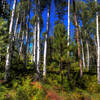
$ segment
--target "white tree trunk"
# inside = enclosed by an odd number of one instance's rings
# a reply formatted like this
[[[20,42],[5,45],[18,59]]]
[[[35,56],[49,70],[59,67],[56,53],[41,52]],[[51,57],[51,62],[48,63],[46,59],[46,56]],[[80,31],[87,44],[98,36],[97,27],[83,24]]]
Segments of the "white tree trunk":
[[[45,34],[45,38],[44,49],[44,56],[43,69],[43,76],[46,76],[46,61],[47,49],[47,34]]]
[[[35,21],[33,32],[33,36],[34,42],[31,44],[33,45],[32,48],[32,55],[31,62],[35,62],[36,60],[36,29],[37,31],[36,27],[37,29],[36,25],[37,25]]]
[[[17,34],[16,36],[18,24],[19,18],[19,13],[18,11],[18,16],[17,16],[15,28],[14,33],[14,41],[17,37]]]
[[[8,80],[8,79],[10,75],[9,71],[10,69],[10,65],[11,61],[10,63],[11,59],[10,61],[11,57],[11,41],[10,42],[7,47],[7,52],[6,59],[5,70],[5,74],[4,79],[7,80]],[[9,39],[12,40],[12,36],[11,38],[12,34],[12,32],[13,24],[14,16],[16,5],[17,0],[14,0],[12,11],[11,21],[10,21],[9,34],[9,36],[10,34]]]
[[[36,25],[37,25],[35,21],[34,33],[33,37],[34,35],[33,39],[34,37],[34,49],[33,60],[35,63],[36,59]]]
[[[97,76],[98,84],[100,84],[100,44],[99,31],[99,24],[98,11],[96,11],[96,30],[97,42]],[[96,9],[97,7],[97,0],[95,0],[96,4]]]
[[[45,39],[44,48],[44,56],[43,69],[43,76],[46,76],[46,65],[47,53],[47,42],[49,31],[49,26],[50,22],[49,24],[50,18],[50,7],[48,7],[47,18],[47,31],[45,35]]]
[[[38,10],[37,23],[37,65],[36,63],[37,67],[37,73],[40,74],[40,13],[39,15],[40,11],[40,0],[38,0]]]
[[[37,21],[38,19],[37,26],[37,72],[40,73],[40,68],[39,70],[40,64],[40,19],[38,15]]]
[[[87,53],[87,69],[89,70],[90,63],[90,59],[89,48],[88,40],[86,40]]]
[[[70,34],[70,0],[68,0],[68,46],[69,46]]]
[[[10,24],[9,30],[9,34],[10,34],[12,33],[12,29],[14,17],[16,5],[17,0],[14,0],[14,2],[12,10],[12,14]]]
[[[70,0],[68,0],[68,34],[67,39],[68,41],[67,45],[69,48],[70,42]],[[69,78],[70,71],[70,67],[68,67],[68,76]],[[69,58],[70,51],[68,50],[67,54]]]
[[[82,56],[83,64],[84,70],[86,68],[85,61],[84,53],[83,42],[82,38],[81,36],[81,40],[82,48]]]

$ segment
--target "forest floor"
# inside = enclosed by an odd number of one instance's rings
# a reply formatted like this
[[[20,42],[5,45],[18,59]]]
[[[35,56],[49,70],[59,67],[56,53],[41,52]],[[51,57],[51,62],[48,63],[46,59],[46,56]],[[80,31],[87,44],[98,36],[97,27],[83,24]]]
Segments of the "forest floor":
[[[5,82],[6,81],[0,80],[0,100],[96,100],[100,100],[100,93],[89,93],[85,90],[86,91],[79,89],[72,91],[67,91],[66,89],[66,91],[62,88],[58,88],[60,87],[53,84],[49,84],[44,82],[35,81],[35,82],[30,81],[30,79],[26,79],[25,82],[24,80],[21,86],[17,81],[14,80],[12,84],[13,86],[12,85],[9,89],[7,85],[9,84],[4,85],[6,84],[1,84]],[[35,94],[32,94],[34,95],[30,98],[32,99],[24,99],[24,97],[25,95],[30,96],[26,94],[31,94],[31,89],[34,93],[35,90]],[[22,98],[20,99],[16,99],[16,94],[18,98]],[[3,99],[1,98],[5,98],[6,96],[6,99]],[[94,90],[96,89],[94,88],[93,88]],[[27,98],[26,96],[25,98]],[[41,96],[41,99],[40,98]]]
[[[43,86],[43,83],[42,85],[37,87],[38,88],[40,88],[44,90],[46,94],[45,95],[44,99],[42,100],[100,100],[100,93],[92,95],[93,94],[89,94],[84,92],[83,93],[75,91],[69,92],[64,91],[62,88],[62,90],[58,90],[60,89],[56,87],[58,86],[54,86],[50,88],[49,89]],[[34,84],[34,85],[38,82],[32,84]]]

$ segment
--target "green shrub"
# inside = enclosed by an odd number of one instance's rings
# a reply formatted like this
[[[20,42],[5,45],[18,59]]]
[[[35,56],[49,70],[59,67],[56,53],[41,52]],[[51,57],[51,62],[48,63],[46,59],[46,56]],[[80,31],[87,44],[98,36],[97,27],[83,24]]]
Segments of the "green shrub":
[[[16,100],[30,100],[27,92],[24,88],[20,86],[17,90],[16,96]]]
[[[42,90],[38,90],[40,91],[37,91],[36,95],[33,96],[32,100],[43,100],[45,96],[45,92]]]
[[[33,82],[32,84],[31,79],[32,78],[28,77],[24,80],[23,79],[22,85],[19,85],[16,92],[16,100],[43,100],[44,97],[42,96],[45,95],[45,93],[41,86],[42,85],[38,82]]]
[[[1,81],[4,77],[4,73],[1,73],[0,71],[0,79]]]
[[[30,86],[31,79],[29,77],[25,80],[23,80],[22,85],[21,85],[17,88],[16,95],[16,100],[30,100],[32,90]]]
[[[5,96],[7,92],[7,88],[4,86],[0,85],[0,100],[4,100],[5,98]]]
[[[100,93],[100,86],[97,82],[97,76],[95,75],[93,76],[91,76],[90,81],[88,84],[87,91],[91,93]]]

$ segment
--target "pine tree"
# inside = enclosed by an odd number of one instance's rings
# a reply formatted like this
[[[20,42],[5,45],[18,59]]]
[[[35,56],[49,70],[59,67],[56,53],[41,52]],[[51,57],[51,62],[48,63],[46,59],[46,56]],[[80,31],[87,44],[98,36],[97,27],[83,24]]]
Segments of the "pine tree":
[[[8,38],[8,31],[7,24],[8,26],[8,21],[4,21],[6,20],[2,18],[0,18],[0,67],[1,69],[4,64],[5,66],[5,61],[4,60],[6,59],[4,59],[6,55],[6,48],[8,41],[7,36]]]
[[[79,33],[79,29],[77,19],[76,9],[75,0],[73,0],[73,4],[74,14],[74,19],[76,31],[76,39],[78,47],[78,56],[79,60],[80,72],[80,77],[84,76],[83,75],[82,65],[81,56],[80,46]]]

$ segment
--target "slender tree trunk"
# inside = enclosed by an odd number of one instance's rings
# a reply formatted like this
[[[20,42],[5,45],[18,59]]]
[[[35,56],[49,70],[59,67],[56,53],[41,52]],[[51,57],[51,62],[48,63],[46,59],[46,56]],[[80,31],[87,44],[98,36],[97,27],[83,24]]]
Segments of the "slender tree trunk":
[[[28,14],[27,19],[26,32],[26,49],[24,58],[25,60],[25,68],[27,65],[27,59],[28,47],[29,34],[29,24],[30,12],[30,0],[28,0]]]
[[[96,11],[96,30],[97,42],[97,76],[98,84],[100,84],[100,43],[99,30],[99,22],[98,11]],[[95,0],[96,4],[96,8],[97,8],[97,0]],[[96,9],[96,10],[97,10],[98,9]]]
[[[22,57],[23,53],[23,47],[25,34],[25,30],[26,26],[25,28],[26,22],[26,18],[25,9],[24,12],[24,17],[22,23],[22,28],[23,30],[21,40],[20,48],[19,51],[20,49],[19,55],[21,55]]]
[[[89,47],[88,40],[86,40],[87,53],[87,67],[89,71],[89,69],[90,58],[89,53]]]
[[[84,49],[82,36],[81,29],[80,31],[80,35],[82,48],[82,61],[84,69],[86,69],[85,58]],[[80,25],[79,28],[80,30]]]
[[[34,53],[35,51],[35,62],[36,72],[37,70],[37,19],[36,21],[36,47]]]
[[[36,16],[35,24],[33,37],[34,39],[34,52],[33,50],[34,55],[33,53],[34,58],[35,66],[37,74],[36,80],[38,76],[38,71],[39,73],[37,66],[37,44],[38,40],[37,42],[38,32],[38,18]],[[37,5],[37,1],[35,1],[36,5],[35,14],[35,16],[38,15],[38,9],[37,11],[38,6]]]
[[[18,24],[19,18],[19,11],[18,14],[16,21],[14,33],[14,41],[17,37],[17,34],[16,36]]]
[[[79,34],[79,29],[77,19],[76,8],[75,4],[75,0],[73,0],[73,4],[74,12],[74,19],[76,30],[76,39],[78,47],[78,56],[79,60],[80,72],[80,77],[84,76],[83,75],[82,63],[81,58],[80,47]]]
[[[83,41],[81,36],[81,40],[82,48],[82,57],[84,69],[86,69],[85,61],[84,52]]]
[[[13,23],[15,11],[16,5],[17,0],[14,0],[12,11],[11,21],[10,21],[9,34],[9,39],[10,41],[7,47],[7,52],[6,59],[5,70],[5,74],[4,79],[7,80],[8,80],[8,79],[10,76],[10,71],[9,73],[10,69],[10,67],[11,61],[10,63],[11,59],[11,54],[12,50],[11,52],[12,48],[11,50],[12,45],[11,47],[12,42],[11,44],[12,40],[12,33]]]
[[[34,40],[34,49],[33,54],[34,52],[33,56],[33,60],[35,63],[36,59],[36,25],[37,25],[35,21],[34,32],[33,34],[34,38],[33,36]]]
[[[70,0],[68,0],[68,46],[69,46],[70,34]]]
[[[46,33],[45,37],[44,50],[44,56],[43,69],[43,76],[46,77],[46,61],[47,49],[47,33]]]
[[[39,70],[40,64],[40,19],[38,15],[37,29],[37,72],[40,73],[40,68]]]
[[[86,41],[86,44],[87,54],[86,58],[87,64],[87,69],[89,70],[90,61],[90,57],[89,46],[88,39]],[[86,35],[86,31],[85,30],[85,35],[88,37],[87,38],[89,37],[87,35]]]
[[[33,31],[33,37],[34,41],[32,49],[32,59],[31,60],[33,61],[30,61],[35,63],[35,67],[37,68],[37,21],[36,19]]]
[[[70,0],[68,0],[68,44],[67,44],[69,48],[69,46],[70,42],[69,44],[70,40]],[[68,66],[68,79],[70,76],[70,66]],[[67,52],[69,58],[69,55],[70,51]]]
[[[40,0],[38,0],[38,10],[37,23],[37,65],[36,63],[37,67],[37,72],[39,76],[40,72]]]
[[[44,48],[44,56],[43,69],[43,75],[45,78],[46,74],[46,65],[47,53],[47,43],[49,31],[50,18],[50,5],[48,6],[47,19],[47,31],[45,35],[45,39]]]

